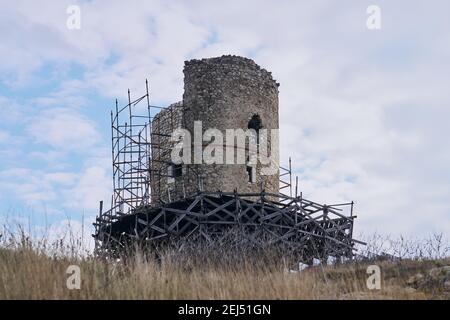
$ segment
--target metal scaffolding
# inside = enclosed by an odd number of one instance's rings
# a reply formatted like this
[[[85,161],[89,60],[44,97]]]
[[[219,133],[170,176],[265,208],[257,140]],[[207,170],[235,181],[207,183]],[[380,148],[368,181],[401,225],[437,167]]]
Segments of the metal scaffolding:
[[[301,262],[310,263],[314,258],[323,260],[329,257],[342,258],[353,258],[355,243],[362,243],[353,239],[354,203],[324,205],[305,199],[298,189],[298,176],[292,184],[292,163],[290,157],[288,167],[280,167],[280,186],[278,194],[265,192],[264,187],[257,193],[213,192],[199,188],[195,194],[185,195],[183,199],[166,203],[152,200],[151,192],[152,180],[157,189],[162,177],[168,177],[167,172],[161,172],[161,166],[154,163],[164,159],[160,155],[171,151],[171,144],[160,143],[162,137],[167,137],[167,132],[152,132],[152,122],[162,107],[150,105],[148,84],[146,80],[146,94],[132,101],[130,90],[128,90],[128,103],[120,108],[117,101],[111,115],[113,190],[110,209],[103,211],[103,201],[100,202],[100,210],[95,222],[95,253],[101,255],[116,255],[133,243],[148,244],[161,242],[174,237],[181,238],[200,238],[205,241],[213,241],[230,229],[236,227],[243,232],[241,239],[263,246],[267,239],[282,246],[285,250],[296,251]]]

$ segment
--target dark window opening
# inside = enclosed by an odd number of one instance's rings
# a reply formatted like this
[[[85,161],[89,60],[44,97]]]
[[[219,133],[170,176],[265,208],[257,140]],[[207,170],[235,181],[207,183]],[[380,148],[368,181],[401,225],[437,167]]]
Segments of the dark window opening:
[[[251,166],[247,166],[246,169],[248,177],[248,182],[253,183],[254,183],[256,179],[255,172],[255,168]]]
[[[262,123],[262,121],[259,115],[258,114],[254,114],[248,123],[248,129],[252,129],[255,130],[256,134],[256,143],[259,144],[259,130],[263,128]]]
[[[172,167],[172,171],[173,177],[178,177],[182,176],[182,164],[173,164]]]

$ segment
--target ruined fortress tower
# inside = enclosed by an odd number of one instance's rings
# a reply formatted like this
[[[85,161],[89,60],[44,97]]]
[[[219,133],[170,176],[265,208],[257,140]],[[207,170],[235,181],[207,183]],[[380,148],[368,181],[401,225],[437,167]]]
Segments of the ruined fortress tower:
[[[186,61],[184,69],[184,92],[182,101],[164,108],[151,105],[147,81],[145,95],[133,99],[128,90],[128,103],[120,108],[116,99],[115,112],[111,112],[113,180],[114,187],[109,210],[103,212],[103,200],[94,224],[95,254],[118,257],[136,244],[145,248],[175,244],[171,240],[181,240],[185,244],[218,245],[222,250],[225,242],[229,249],[266,250],[267,245],[273,245],[294,263],[302,262],[311,265],[315,258],[327,262],[329,257],[352,259],[355,243],[365,244],[353,239],[354,203],[321,204],[304,198],[302,192],[298,193],[297,179],[293,193],[290,160],[288,169],[279,166],[278,131],[279,127],[278,84],[268,72],[249,59],[236,56],[224,56],[215,58]]]
[[[253,60],[242,57],[229,55],[221,57],[186,61],[184,68],[184,89],[183,100],[160,111],[153,119],[151,125],[152,138],[151,187],[152,203],[169,203],[194,194],[199,191],[214,192],[218,191],[227,192],[251,193],[265,191],[276,194],[279,192],[278,154],[278,139],[274,139],[270,129],[279,129],[279,119],[278,84],[272,77],[271,73],[257,65]],[[257,133],[266,129],[268,134],[266,140],[267,153],[272,159],[271,165],[277,168],[272,174],[264,174],[260,161],[252,162],[249,157],[249,142],[245,143],[246,154],[244,162],[236,158],[240,147],[236,140],[227,139],[227,129],[241,129],[248,132],[251,128]],[[202,142],[203,149],[208,144],[222,146],[224,160],[234,158],[234,163],[224,162],[223,164],[194,163],[194,147],[195,134],[194,125],[201,121],[201,134],[212,128],[218,129],[223,135],[223,141],[213,139],[209,142]],[[186,129],[192,137],[191,145],[192,163],[174,163],[171,155],[175,142],[170,138],[176,128]],[[259,135],[256,144],[260,147]]]

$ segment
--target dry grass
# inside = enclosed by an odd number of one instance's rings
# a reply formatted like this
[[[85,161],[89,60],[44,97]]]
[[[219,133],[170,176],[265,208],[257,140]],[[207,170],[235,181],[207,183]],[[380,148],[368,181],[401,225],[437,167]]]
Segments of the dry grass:
[[[450,259],[428,260],[416,261],[410,260],[378,262],[382,271],[382,290],[368,290],[366,286],[366,268],[368,263],[359,262],[337,266],[316,267],[296,273],[287,271],[282,259],[262,264],[252,259],[244,258],[235,264],[226,259],[227,263],[222,264],[202,256],[195,258],[172,251],[162,253],[161,260],[147,259],[138,254],[123,262],[99,260],[88,256],[80,257],[69,250],[70,254],[64,249],[65,254],[50,254],[42,247],[35,247],[25,240],[13,245],[5,246],[0,250],[0,299],[448,299],[449,297],[442,288],[428,288],[421,290],[414,290],[406,285],[407,279],[418,272],[423,272],[435,266],[450,265]],[[67,266],[76,264],[81,267],[81,290],[70,290],[66,288]]]
[[[432,282],[428,285],[412,288],[407,283],[409,278],[419,273],[426,274],[433,268],[450,265],[449,248],[441,236],[433,236],[425,241],[388,240],[375,237],[368,247],[377,257],[386,250],[401,258],[373,261],[365,259],[341,265],[327,266],[318,266],[299,272],[291,272],[284,252],[274,249],[257,250],[242,245],[228,248],[226,243],[221,243],[216,246],[206,247],[202,244],[173,243],[173,247],[145,255],[139,253],[117,260],[96,259],[83,249],[83,243],[77,240],[66,239],[51,243],[45,238],[31,241],[20,228],[18,233],[10,233],[0,241],[0,299],[450,299],[443,283]],[[381,290],[369,290],[366,285],[368,265],[379,264],[382,274]],[[81,271],[81,290],[69,290],[65,284],[69,276],[66,272],[69,265],[78,265]]]

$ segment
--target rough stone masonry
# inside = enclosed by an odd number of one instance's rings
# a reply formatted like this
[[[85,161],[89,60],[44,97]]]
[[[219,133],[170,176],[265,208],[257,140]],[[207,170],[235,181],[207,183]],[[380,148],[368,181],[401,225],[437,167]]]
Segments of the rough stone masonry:
[[[235,164],[174,164],[170,155],[174,144],[170,137],[173,131],[178,128],[187,129],[194,137],[194,121],[202,121],[202,131],[212,128],[219,129],[226,136],[225,129],[279,129],[279,117],[278,84],[272,77],[271,73],[257,65],[252,59],[236,56],[227,55],[220,57],[186,61],[184,68],[184,92],[182,101],[171,105],[158,113],[152,120],[152,141],[151,186],[153,203],[171,202],[193,194],[200,190],[213,192],[220,191],[226,192],[253,193],[260,192],[262,188],[267,192],[279,194],[279,173],[268,175],[261,174],[261,164]],[[278,160],[278,141],[273,141],[269,133],[267,140],[268,153],[276,153],[273,158]],[[225,140],[224,151],[230,145],[230,141]],[[238,147],[233,144],[235,155]]]

